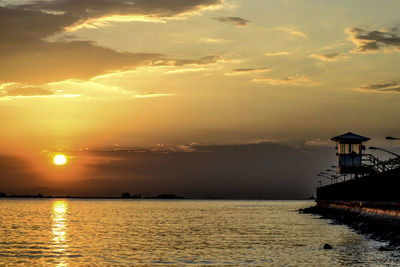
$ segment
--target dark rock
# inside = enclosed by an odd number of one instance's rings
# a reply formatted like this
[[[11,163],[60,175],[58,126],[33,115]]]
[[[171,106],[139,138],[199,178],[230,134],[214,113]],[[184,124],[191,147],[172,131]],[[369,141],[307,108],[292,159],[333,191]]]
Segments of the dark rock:
[[[390,241],[389,246],[400,246],[400,236],[397,234],[392,234],[392,235],[389,239]]]
[[[328,249],[332,249],[333,248],[330,244],[326,243],[325,243],[323,248],[327,250]]]
[[[393,251],[394,249],[392,247],[388,246],[381,246],[381,248],[380,246],[378,250],[381,251]]]

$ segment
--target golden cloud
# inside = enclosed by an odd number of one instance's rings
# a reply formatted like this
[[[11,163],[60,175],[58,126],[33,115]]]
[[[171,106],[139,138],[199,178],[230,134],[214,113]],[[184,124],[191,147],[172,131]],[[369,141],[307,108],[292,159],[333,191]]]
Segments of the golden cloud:
[[[331,53],[329,54],[313,54],[309,56],[312,58],[314,58],[324,62],[333,62],[348,59],[348,57],[346,54],[342,53]]]
[[[289,76],[281,79],[277,79],[264,77],[258,77],[253,79],[253,82],[265,84],[276,85],[296,85],[294,86],[300,85],[306,82],[309,82],[309,78],[306,76],[302,74],[297,74],[294,76]]]
[[[259,73],[266,72],[270,71],[270,68],[243,68],[239,69],[234,69],[229,72],[225,73],[225,75],[230,76],[244,75],[253,74]]]
[[[291,53],[284,51],[278,51],[276,52],[268,52],[263,55],[268,56],[273,56],[284,55],[288,55]]]
[[[293,27],[289,26],[291,27],[277,27],[274,29],[281,31],[288,32],[289,34],[301,37],[305,39],[309,39],[308,38],[307,34],[304,33],[297,29],[298,28]]]
[[[133,95],[133,97],[138,98],[153,98],[158,97],[171,96],[174,94],[166,93],[149,92],[148,92],[141,94],[137,94]]]

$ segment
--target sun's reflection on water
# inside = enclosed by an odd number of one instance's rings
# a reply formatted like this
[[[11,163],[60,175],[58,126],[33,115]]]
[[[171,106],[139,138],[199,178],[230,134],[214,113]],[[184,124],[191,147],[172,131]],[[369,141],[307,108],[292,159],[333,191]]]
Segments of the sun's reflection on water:
[[[68,249],[67,236],[67,226],[68,206],[68,202],[64,200],[58,200],[53,202],[52,209],[52,217],[53,251],[58,257],[56,257],[56,266],[68,266],[67,259],[68,254],[67,249]]]

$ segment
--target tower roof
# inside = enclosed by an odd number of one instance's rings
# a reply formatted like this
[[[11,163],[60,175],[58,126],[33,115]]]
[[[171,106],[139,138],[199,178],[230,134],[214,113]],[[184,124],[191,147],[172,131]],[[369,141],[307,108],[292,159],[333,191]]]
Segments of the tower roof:
[[[349,132],[332,138],[330,139],[333,141],[367,141],[371,139],[367,137],[365,137],[357,134],[351,133],[353,132]]]

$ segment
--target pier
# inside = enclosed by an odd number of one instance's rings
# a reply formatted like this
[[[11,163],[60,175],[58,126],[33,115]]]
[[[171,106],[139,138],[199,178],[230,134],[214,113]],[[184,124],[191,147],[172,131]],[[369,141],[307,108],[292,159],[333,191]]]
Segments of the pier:
[[[301,210],[304,213],[311,213],[320,215],[324,218],[331,219],[339,223],[346,224],[361,233],[366,234],[378,240],[385,240],[389,241],[388,245],[380,249],[385,250],[400,249],[400,196],[399,192],[400,184],[400,155],[384,149],[375,147],[368,147],[373,150],[379,149],[391,154],[392,158],[383,161],[371,154],[365,153],[365,143],[370,139],[350,132],[331,139],[336,145],[338,160],[338,166],[330,166],[338,171],[329,169],[319,173],[318,177],[329,179],[330,184],[324,186],[320,185],[317,189],[316,206]],[[397,138],[390,137],[389,140],[397,140]]]
[[[369,147],[369,149],[376,150],[382,150],[390,154],[394,157],[384,161],[380,160],[372,154],[365,153],[366,148],[365,144],[370,138],[349,132],[335,137],[330,140],[336,142],[336,146],[338,161],[337,171],[329,169],[324,172],[320,172],[317,176],[330,179],[331,184],[317,188],[317,206],[326,208],[333,207],[352,208],[356,207],[361,210],[368,204],[369,209],[400,210],[400,194],[397,192],[400,185],[400,155],[381,148],[373,147]],[[327,173],[329,171],[334,172],[334,174]]]

